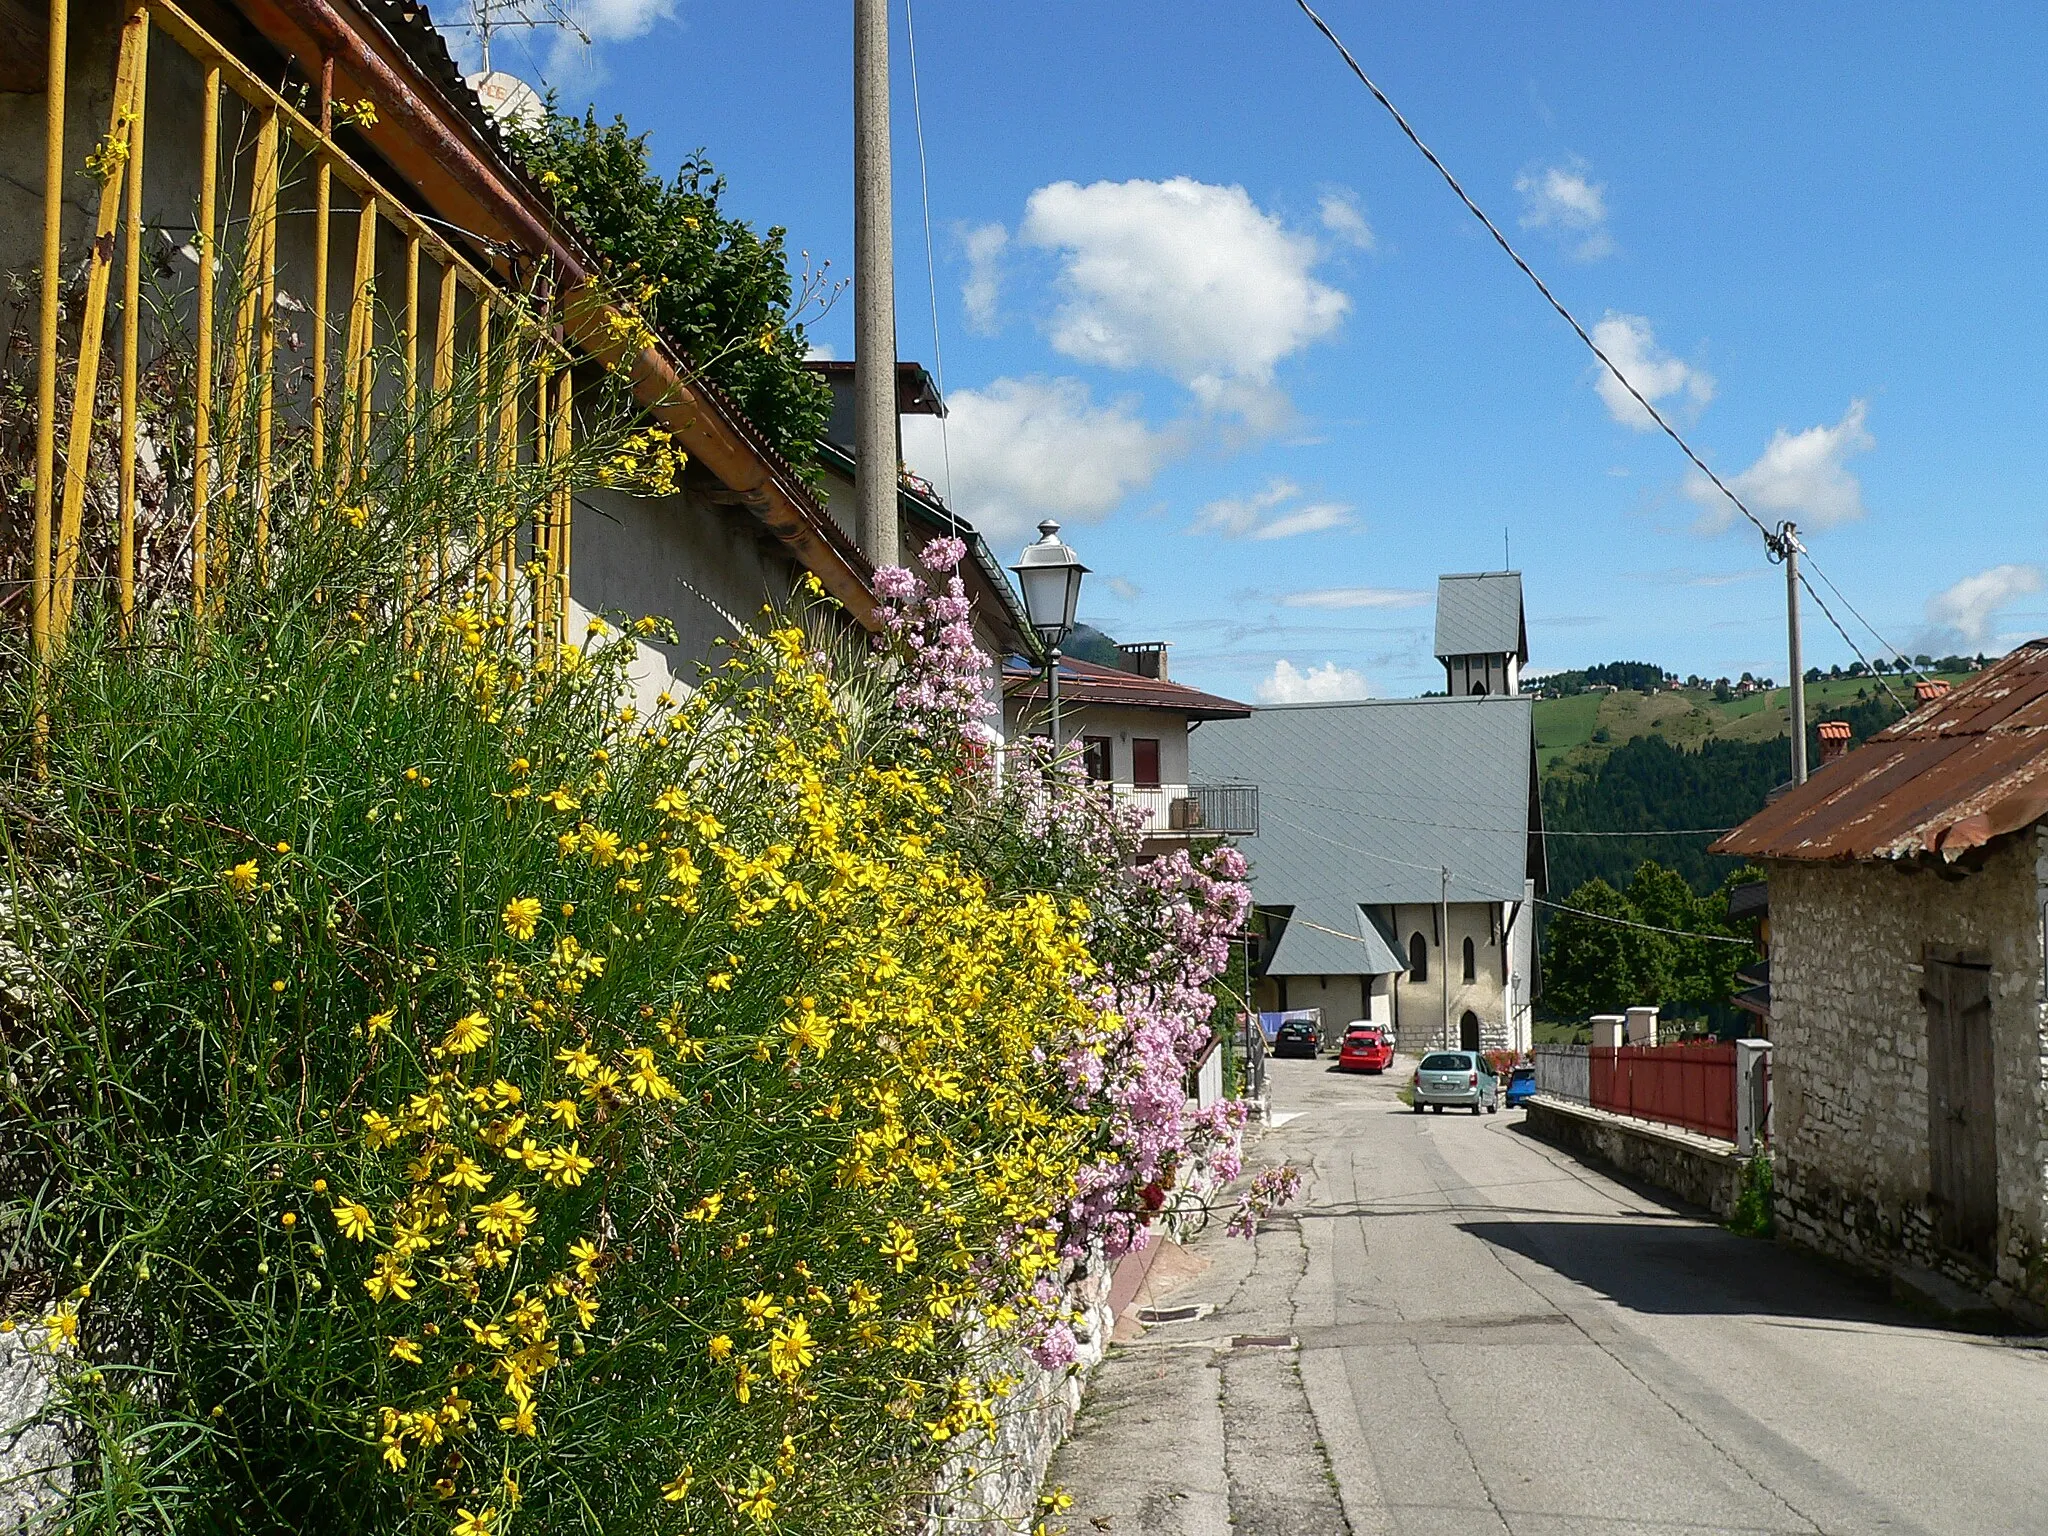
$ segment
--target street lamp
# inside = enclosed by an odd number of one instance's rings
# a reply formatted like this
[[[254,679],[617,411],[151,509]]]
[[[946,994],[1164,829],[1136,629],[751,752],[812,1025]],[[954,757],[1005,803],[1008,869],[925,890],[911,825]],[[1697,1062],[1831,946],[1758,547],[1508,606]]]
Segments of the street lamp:
[[[1058,674],[1061,657],[1059,647],[1074,626],[1082,579],[1088,570],[1074,550],[1059,540],[1059,523],[1049,519],[1038,524],[1041,538],[1023,551],[1018,564],[1011,568],[1019,579],[1028,620],[1047,648],[1051,737],[1055,754],[1060,746]]]

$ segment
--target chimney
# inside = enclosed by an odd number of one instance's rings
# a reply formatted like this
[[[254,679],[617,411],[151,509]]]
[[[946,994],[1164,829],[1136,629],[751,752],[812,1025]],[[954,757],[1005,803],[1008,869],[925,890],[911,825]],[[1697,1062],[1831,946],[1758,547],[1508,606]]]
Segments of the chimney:
[[[1933,679],[1923,679],[1915,683],[1915,692],[1917,703],[1924,705],[1943,697],[1951,691],[1951,685],[1947,680]]]
[[[1121,669],[1127,672],[1159,681],[1168,681],[1167,643],[1161,641],[1118,645]]]
[[[1822,721],[1818,727],[1820,746],[1820,760],[1823,765],[1836,761],[1846,755],[1850,744],[1851,728],[1848,722],[1839,720]]]

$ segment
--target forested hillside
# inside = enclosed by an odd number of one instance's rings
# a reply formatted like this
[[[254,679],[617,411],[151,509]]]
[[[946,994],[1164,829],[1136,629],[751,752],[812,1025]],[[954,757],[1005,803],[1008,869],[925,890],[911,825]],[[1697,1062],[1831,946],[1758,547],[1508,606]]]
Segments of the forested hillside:
[[[1686,748],[1655,733],[1632,738],[1591,761],[1563,759],[1551,765],[1541,781],[1545,826],[1548,833],[1615,832],[1645,835],[1588,837],[1554,834],[1547,838],[1550,890],[1565,893],[1596,877],[1622,888],[1646,859],[1676,871],[1700,895],[1717,888],[1737,862],[1707,855],[1712,834],[1687,836],[1649,835],[1687,829],[1729,827],[1761,809],[1770,790],[1789,779],[1789,749],[1783,736],[1751,741],[1710,737]],[[1890,700],[1878,695],[1826,710],[1826,718],[1848,720],[1857,743],[1901,716]],[[1809,724],[1809,762],[1819,763],[1817,719]]]

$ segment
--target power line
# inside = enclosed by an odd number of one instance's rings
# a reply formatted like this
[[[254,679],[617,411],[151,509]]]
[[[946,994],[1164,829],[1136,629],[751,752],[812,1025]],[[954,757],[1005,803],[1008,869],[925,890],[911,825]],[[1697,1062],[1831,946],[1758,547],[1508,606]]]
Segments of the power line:
[[[1841,590],[1813,560],[1809,551],[1806,564],[1813,570],[1851,613],[1873,637],[1884,651],[1888,651],[1906,664],[1916,678],[1925,680],[1926,674],[1899,648],[1891,644],[1856,608]]]
[[[1760,532],[1774,560],[1782,556],[1782,535],[1768,527],[1710,467],[1652,403],[1602,349],[1570,310],[1563,304],[1497,226],[1464,189],[1455,176],[1421,138],[1392,101],[1365,72],[1343,42],[1306,0],[1295,0],[1300,9],[1340,54],[1351,71],[1393,118],[1398,127],[1524,275],[1606,369],[1719,492]]]
[[[1304,796],[1283,794],[1273,796],[1284,801],[1375,821],[1432,829],[1521,836],[1564,837],[1628,837],[1720,835],[1733,829],[1728,826],[1680,829],[1606,830],[1558,830],[1463,824],[1396,816],[1374,810],[1335,805]],[[1317,788],[1342,795],[1367,795],[1373,792],[1330,785],[1302,785],[1292,781],[1270,781],[1262,779],[1260,785],[1262,791],[1278,785],[1282,788]]]
[[[1802,571],[1799,576],[1800,583],[1830,623],[1863,663],[1894,705],[1902,710],[1907,708],[1893,691],[1829,608],[1824,600]]]
[[[1653,925],[1610,916],[1550,901],[1544,898],[1531,897],[1535,904],[1551,909],[1618,926],[1678,937],[1713,942],[1736,944],[1753,947],[1753,941],[1743,938],[1686,931]]]
[[[941,403],[939,419],[949,535],[957,536],[957,519],[952,507],[953,491],[950,476],[950,445],[944,408],[945,384],[930,212],[929,185],[914,27],[913,0],[904,0],[908,57],[912,88],[915,131],[917,137],[924,238],[934,355],[934,372]]]

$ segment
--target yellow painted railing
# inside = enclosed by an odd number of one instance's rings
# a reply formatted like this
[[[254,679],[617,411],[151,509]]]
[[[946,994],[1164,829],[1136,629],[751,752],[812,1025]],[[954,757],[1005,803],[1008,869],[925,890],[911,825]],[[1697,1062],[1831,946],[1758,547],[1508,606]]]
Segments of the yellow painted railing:
[[[98,385],[117,251],[120,264],[115,596],[125,623],[137,604],[136,483],[145,130],[152,45],[163,39],[195,60],[202,76],[199,114],[189,498],[191,603],[201,612],[238,539],[260,572],[270,541],[278,410],[279,227],[299,217],[313,221],[307,445],[314,478],[334,506],[344,502],[372,441],[378,370],[395,357],[408,463],[422,392],[444,402],[461,376],[485,381],[474,421],[476,464],[508,476],[519,464],[557,460],[573,450],[572,360],[556,338],[540,278],[528,294],[510,294],[337,146],[330,81],[322,79],[317,122],[263,80],[169,0],[147,0],[127,11],[117,50],[107,137],[82,161],[101,183],[59,465],[61,194],[69,165],[64,130],[69,0],[49,0],[49,62],[36,457],[32,531],[31,632],[39,655],[63,639],[75,609],[89,470],[101,408]],[[543,645],[562,638],[568,594],[571,508],[566,488],[552,493],[528,530],[477,530],[477,546],[460,554],[481,568],[490,601]],[[358,200],[355,242],[345,257],[346,316],[329,315],[336,181]],[[402,240],[402,296],[387,309],[376,294],[380,227]],[[312,210],[288,210],[281,198],[287,155],[303,155],[312,169]],[[223,250],[223,170],[228,188],[246,188],[239,252]],[[416,573],[421,584],[450,580],[450,548],[421,550]],[[434,331],[422,376],[422,268],[433,269]],[[254,122],[222,151],[223,89]],[[218,280],[232,258],[232,315],[219,314]],[[331,366],[330,330],[341,329],[339,376]],[[151,166],[161,166],[167,149],[159,133]]]

